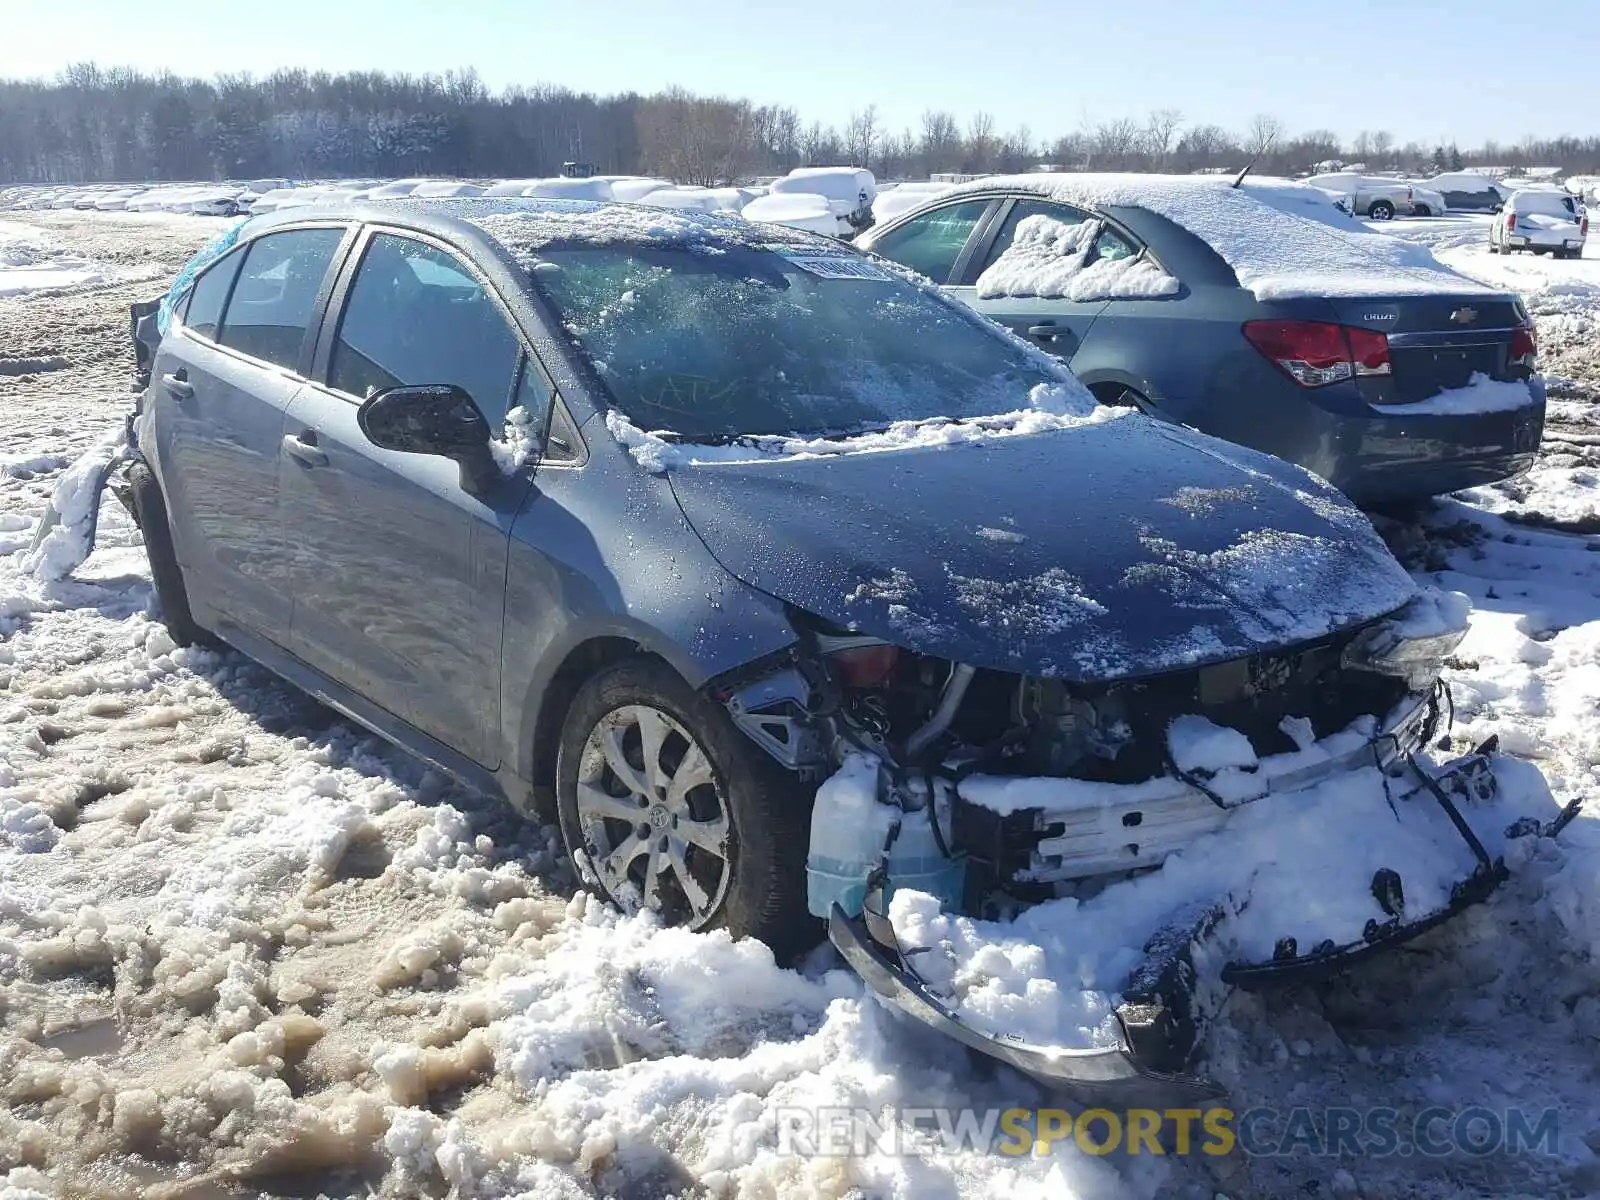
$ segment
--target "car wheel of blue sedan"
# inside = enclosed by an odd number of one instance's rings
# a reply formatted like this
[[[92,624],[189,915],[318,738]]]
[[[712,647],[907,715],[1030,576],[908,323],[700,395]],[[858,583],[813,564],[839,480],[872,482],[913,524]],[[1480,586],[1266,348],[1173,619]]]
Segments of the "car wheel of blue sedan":
[[[586,882],[623,910],[655,909],[667,923],[702,929],[724,927],[737,936],[758,936],[780,955],[804,949],[820,935],[805,911],[804,856],[809,837],[811,796],[735,728],[725,711],[691,688],[660,660],[639,658],[605,669],[579,690],[566,719],[557,761],[557,801],[563,839]]]

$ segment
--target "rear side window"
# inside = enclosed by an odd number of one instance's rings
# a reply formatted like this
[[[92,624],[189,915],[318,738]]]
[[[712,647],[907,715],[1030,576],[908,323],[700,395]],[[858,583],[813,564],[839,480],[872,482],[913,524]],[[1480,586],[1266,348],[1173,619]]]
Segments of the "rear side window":
[[[342,316],[332,359],[329,383],[332,388],[363,398],[373,392],[400,385],[456,384],[466,390],[495,429],[504,421],[521,351],[520,339],[496,302],[463,263],[447,252],[409,238],[380,233],[372,238],[363,257]]]
[[[1013,244],[1017,228],[1023,220],[1035,216],[1045,216],[1064,226],[1075,226],[1091,220],[1091,215],[1084,211],[1064,205],[1040,200],[1018,199],[1013,204],[1008,215],[998,231],[979,271],[973,274],[974,278],[991,265]]]
[[[226,256],[198,276],[182,314],[183,325],[191,331],[209,339],[215,339],[229,291],[244,256],[240,251]]]
[[[289,369],[298,369],[301,351],[318,292],[345,232],[340,228],[290,230],[264,236],[249,245],[223,319],[219,341],[225,346]]]
[[[870,245],[873,252],[909,267],[937,283],[947,283],[953,267],[968,239],[989,207],[990,200],[980,199],[942,207],[912,219],[877,239]]]

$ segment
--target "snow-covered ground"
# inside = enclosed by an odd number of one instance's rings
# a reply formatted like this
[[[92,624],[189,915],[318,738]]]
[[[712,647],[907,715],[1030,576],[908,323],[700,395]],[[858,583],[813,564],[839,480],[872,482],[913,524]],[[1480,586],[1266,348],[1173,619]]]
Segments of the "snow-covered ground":
[[[22,575],[19,555],[63,468],[121,419],[128,405],[126,304],[149,291],[121,271],[169,276],[219,222],[51,212],[14,220],[23,237],[104,267],[94,280],[0,299],[0,361],[49,363],[0,375],[0,1197],[384,1195],[1073,1197],[1208,1200],[1214,1196],[1583,1196],[1600,1188],[1600,819],[1581,817],[1559,845],[1533,843],[1494,902],[1340,982],[1266,998],[1234,995],[1210,1041],[1210,1065],[1237,1110],[1387,1106],[1407,1115],[1432,1105],[1559,1112],[1555,1154],[1421,1157],[1094,1157],[1062,1141],[1045,1157],[941,1152],[927,1115],[898,1145],[847,1158],[780,1154],[778,1127],[794,1109],[1003,1108],[1052,1103],[1038,1088],[886,1015],[826,950],[804,972],[779,970],[762,947],[621,918],[575,891],[552,839],[343,721],[235,654],[177,650],[151,617],[149,577],[136,531],[113,500],[102,511],[101,549],[68,580],[50,585]],[[1573,290],[1595,263],[1491,258],[1473,222],[1391,222],[1384,232],[1457,239],[1451,264],[1493,283],[1495,271],[1523,271],[1549,362],[1563,376],[1544,464],[1532,477],[1434,506],[1384,533],[1417,575],[1473,598],[1472,630],[1454,661],[1460,744],[1498,733],[1506,749],[1537,764],[1559,795],[1600,794],[1600,538],[1548,529],[1545,517],[1600,524],[1600,372],[1578,324],[1600,319],[1600,290]]]

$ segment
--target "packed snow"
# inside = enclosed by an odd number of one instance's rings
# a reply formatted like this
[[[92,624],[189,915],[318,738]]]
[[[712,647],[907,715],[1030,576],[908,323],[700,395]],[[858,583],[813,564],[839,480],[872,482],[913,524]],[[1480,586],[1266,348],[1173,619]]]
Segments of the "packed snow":
[[[1377,404],[1370,406],[1380,413],[1396,415],[1462,415],[1513,410],[1528,407],[1536,402],[1527,382],[1516,380],[1495,380],[1480,372],[1474,372],[1465,387],[1444,389],[1429,398],[1412,403],[1385,405]]]
[[[1006,1069],[982,1071],[949,1042],[892,1017],[825,950],[784,971],[758,946],[623,917],[575,892],[551,831],[513,817],[332,714],[233,653],[177,649],[157,624],[139,535],[113,499],[103,502],[98,550],[67,577],[50,582],[21,569],[34,527],[63,473],[123,419],[128,361],[102,349],[148,288],[114,278],[61,292],[0,300],[4,353],[66,357],[71,368],[0,382],[0,744],[0,1196],[339,1194],[555,1197],[689,1194],[1182,1200],[1263,1195],[1578,1196],[1600,1191],[1600,1105],[1592,1080],[1600,1017],[1600,820],[1582,815],[1558,842],[1524,838],[1507,851],[1512,877],[1494,900],[1342,980],[1272,998],[1232,993],[1208,1042],[1206,1068],[1226,1085],[1233,1109],[1388,1105],[1407,1117],[1434,1105],[1556,1109],[1561,1131],[1554,1154],[1093,1157],[1064,1139],[1047,1155],[1012,1157],[946,1147],[924,1106],[995,1110],[1056,1100]],[[1499,735],[1508,805],[1531,811],[1600,790],[1600,563],[1594,538],[1541,523],[1560,506],[1564,526],[1600,528],[1600,468],[1583,438],[1600,432],[1600,378],[1584,328],[1600,310],[1587,262],[1490,259],[1479,224],[1447,255],[1478,276],[1525,279],[1542,347],[1566,378],[1542,463],[1529,478],[1444,501],[1384,530],[1417,579],[1471,597],[1470,631],[1449,665],[1457,705],[1454,752]],[[1370,867],[1405,859],[1407,901],[1421,907],[1464,865],[1454,836],[1418,798],[1389,805],[1371,772],[1296,798],[1276,797],[1236,812],[1210,854],[1191,853],[1127,886],[1136,901],[1054,900],[1007,924],[950,917],[901,892],[890,915],[974,1020],[1060,1044],[1092,1041],[1139,935],[1182,899],[1250,876],[1259,901],[1230,923],[1232,945],[1259,954],[1284,932],[1330,933],[1371,916]],[[119,268],[150,262],[168,278],[217,225],[123,214],[46,214],[40,227],[65,250]],[[895,1143],[846,1156],[784,1154],[780,1133],[795,1111],[839,1106],[885,1115]]]
[[[606,428],[643,469],[660,474],[676,468],[737,463],[753,463],[865,453],[879,453],[976,443],[1100,423],[1127,415],[1130,410],[1100,405],[1079,384],[1038,384],[1028,393],[1028,408],[966,420],[939,418],[893,422],[883,429],[834,438],[825,437],[753,435],[727,445],[675,441],[671,430],[648,431],[639,429],[622,413],[612,409],[606,415]]]
[[[1039,213],[1019,222],[1011,245],[981,274],[975,284],[979,298],[1034,297],[1075,301],[1170,296],[1180,291],[1180,283],[1142,253],[1124,258],[1098,257],[1091,263],[1087,262],[1101,231],[1100,222],[1086,221],[1069,224]]]
[[[819,194],[774,193],[752,200],[745,208],[742,215],[749,221],[777,223],[827,236],[835,236],[841,232],[842,224],[827,198]]]
[[[1488,289],[1440,264],[1426,248],[1412,241],[1381,235],[1352,224],[1348,230],[1269,201],[1270,193],[1232,187],[1218,177],[1065,174],[988,178],[952,190],[950,196],[1000,187],[1024,190],[1078,206],[1139,206],[1160,214],[1205,241],[1233,269],[1241,285],[1262,301],[1307,296],[1353,296],[1481,293]],[[1283,183],[1272,192],[1295,186]]]

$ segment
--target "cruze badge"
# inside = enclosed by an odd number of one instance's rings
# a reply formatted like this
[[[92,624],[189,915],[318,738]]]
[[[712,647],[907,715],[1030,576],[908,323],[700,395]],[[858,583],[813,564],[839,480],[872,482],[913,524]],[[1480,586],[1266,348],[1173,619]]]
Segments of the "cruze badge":
[[[1386,312],[1365,313],[1362,319],[1368,321],[1392,321],[1397,319],[1397,314]]]

